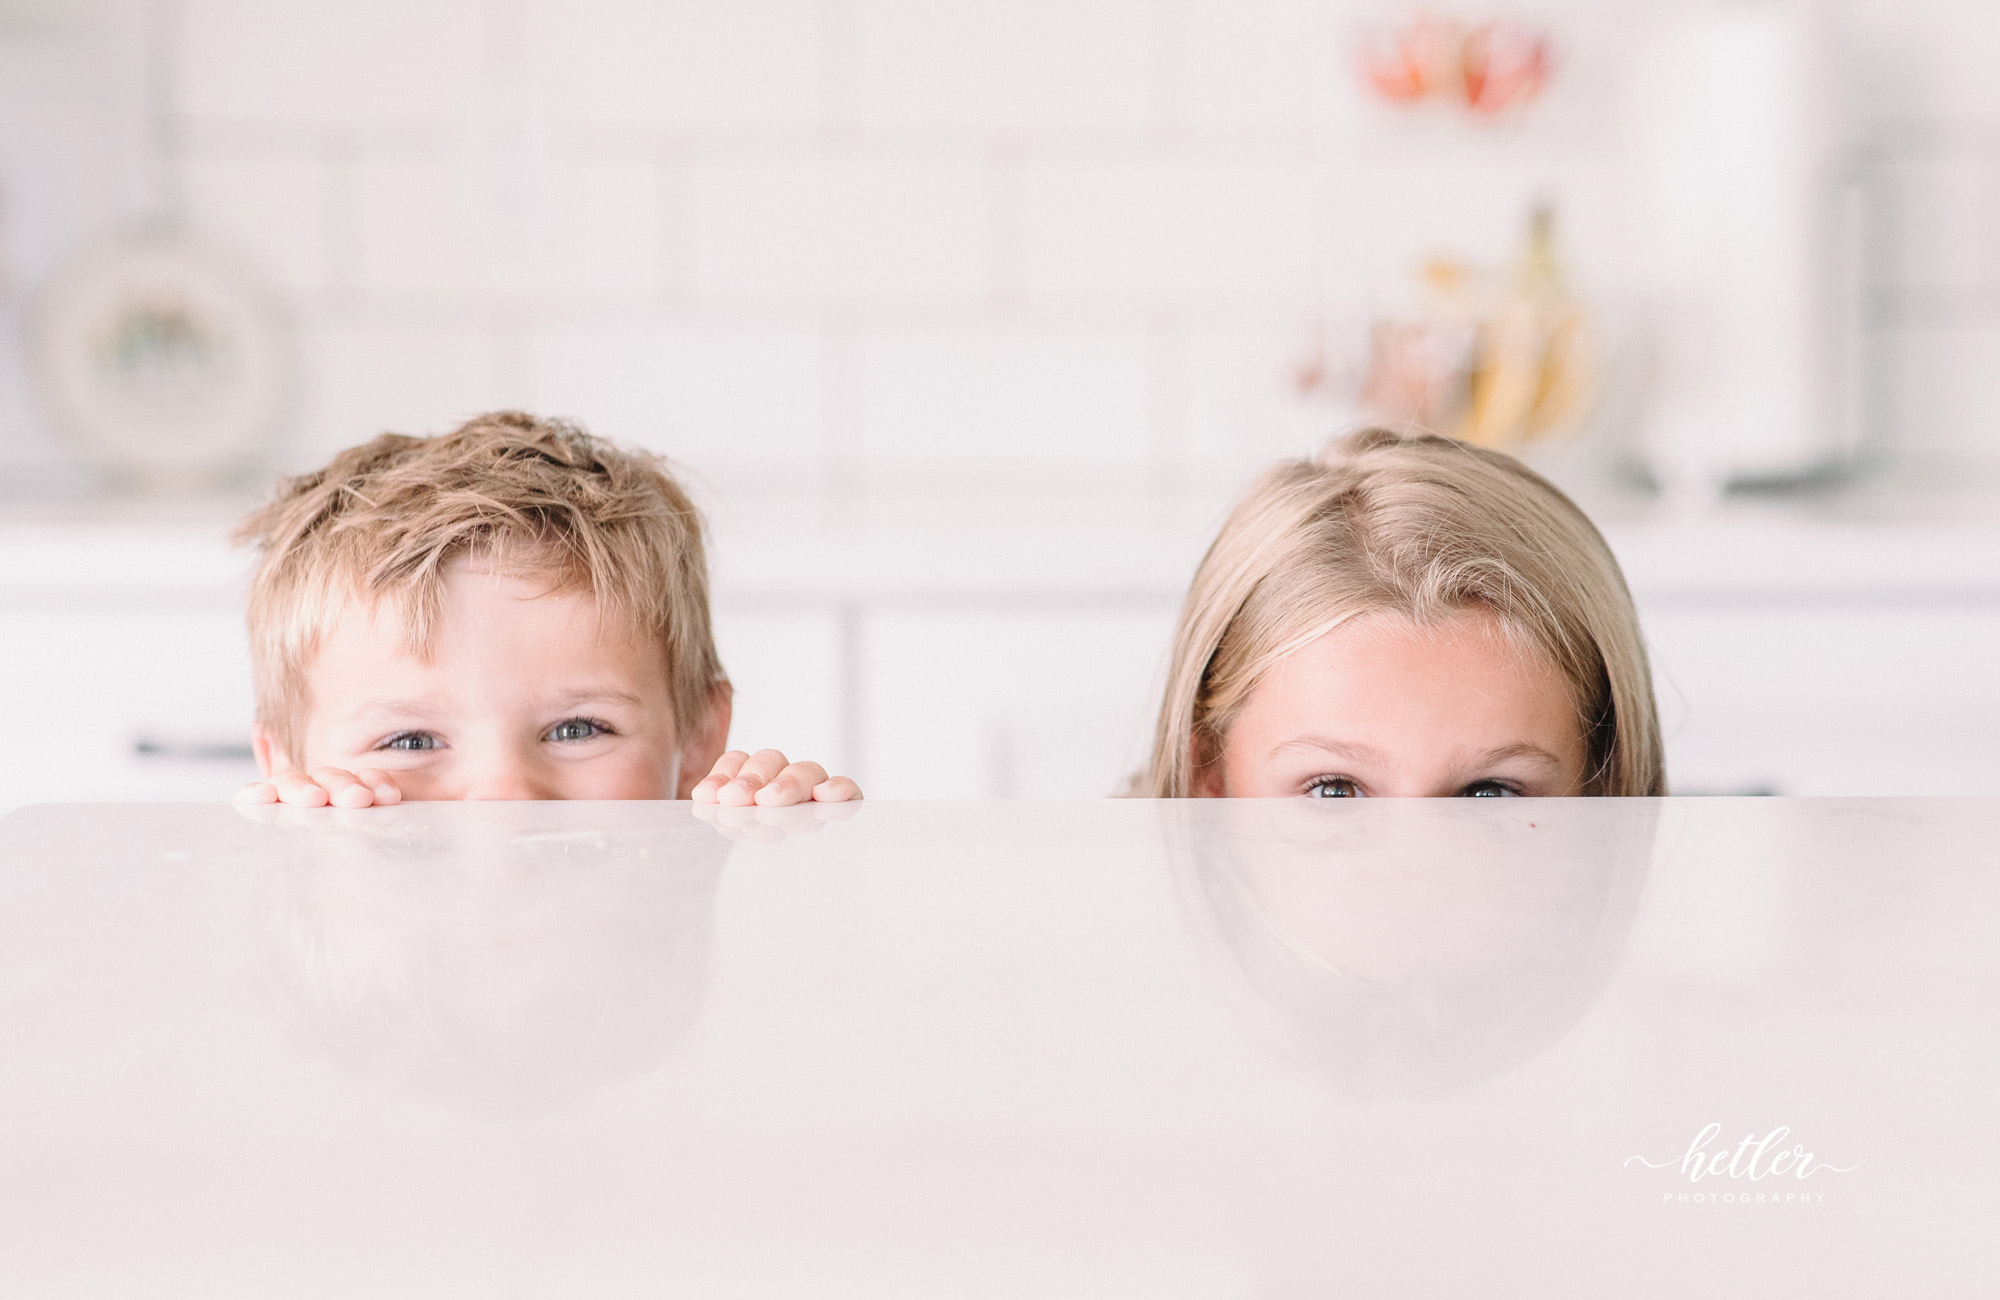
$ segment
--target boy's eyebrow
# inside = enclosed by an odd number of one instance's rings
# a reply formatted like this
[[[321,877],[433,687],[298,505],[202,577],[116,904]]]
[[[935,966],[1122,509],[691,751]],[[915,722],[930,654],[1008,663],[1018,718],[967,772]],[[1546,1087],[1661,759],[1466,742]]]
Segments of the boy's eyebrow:
[[[416,719],[433,715],[442,707],[439,701],[429,696],[412,697],[378,697],[365,699],[353,707],[346,715],[349,720]],[[599,688],[586,687],[567,690],[548,698],[546,707],[561,710],[588,704],[618,704],[642,708],[646,700],[632,692],[611,687]]]
[[[550,698],[549,702],[552,707],[566,709],[589,703],[615,703],[641,708],[646,701],[640,696],[630,691],[613,688],[580,688],[563,692]]]
[[[419,718],[435,713],[439,707],[438,702],[429,697],[377,697],[362,700],[345,715],[351,720],[369,718]]]

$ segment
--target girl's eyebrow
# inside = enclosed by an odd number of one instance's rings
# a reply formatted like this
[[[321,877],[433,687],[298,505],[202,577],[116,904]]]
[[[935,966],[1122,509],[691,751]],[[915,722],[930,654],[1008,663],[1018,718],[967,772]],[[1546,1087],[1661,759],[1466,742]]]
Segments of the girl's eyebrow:
[[[1525,758],[1553,768],[1561,768],[1561,760],[1549,751],[1532,743],[1519,742],[1493,749],[1480,755],[1474,760],[1473,767],[1482,767],[1507,761],[1516,758]]]
[[[1308,735],[1289,739],[1280,743],[1271,750],[1271,757],[1293,749],[1311,749],[1359,763],[1380,763],[1384,760],[1381,751],[1364,744],[1342,741],[1318,735]]]

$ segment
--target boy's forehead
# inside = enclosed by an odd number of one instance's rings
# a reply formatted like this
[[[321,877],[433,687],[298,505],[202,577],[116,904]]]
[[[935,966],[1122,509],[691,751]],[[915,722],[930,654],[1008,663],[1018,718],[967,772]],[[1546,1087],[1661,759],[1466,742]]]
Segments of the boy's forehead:
[[[504,626],[524,627],[544,638],[570,629],[594,641],[611,640],[643,645],[660,639],[629,612],[599,601],[584,578],[555,569],[501,566],[488,561],[453,561],[430,593],[413,584],[370,589],[358,583],[330,590],[309,656],[317,661],[329,651],[376,652],[428,662],[436,656],[440,641],[491,633]]]

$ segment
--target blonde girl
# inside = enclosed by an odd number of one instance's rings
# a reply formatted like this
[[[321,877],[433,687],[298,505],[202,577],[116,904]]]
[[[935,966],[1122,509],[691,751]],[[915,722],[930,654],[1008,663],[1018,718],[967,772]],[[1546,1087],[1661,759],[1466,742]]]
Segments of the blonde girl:
[[[1370,430],[1338,440],[1317,458],[1281,464],[1262,477],[1234,510],[1198,569],[1180,620],[1143,791],[1156,797],[1220,796],[1663,795],[1666,779],[1649,670],[1633,604],[1611,551],[1583,513],[1550,483],[1512,458],[1441,437]]]

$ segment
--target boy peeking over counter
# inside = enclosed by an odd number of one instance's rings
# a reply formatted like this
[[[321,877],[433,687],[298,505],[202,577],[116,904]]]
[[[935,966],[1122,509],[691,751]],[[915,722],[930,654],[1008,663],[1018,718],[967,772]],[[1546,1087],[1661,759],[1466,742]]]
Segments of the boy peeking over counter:
[[[563,421],[497,411],[435,438],[386,434],[339,454],[322,470],[282,482],[273,500],[244,521],[237,538],[260,549],[247,609],[258,713],[252,742],[263,779],[238,792],[239,801],[352,808],[410,800],[667,799],[764,806],[860,798],[856,783],[773,750],[724,752],[733,698],[712,639],[702,519],[658,456],[621,449]]]

